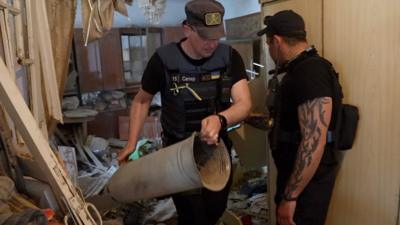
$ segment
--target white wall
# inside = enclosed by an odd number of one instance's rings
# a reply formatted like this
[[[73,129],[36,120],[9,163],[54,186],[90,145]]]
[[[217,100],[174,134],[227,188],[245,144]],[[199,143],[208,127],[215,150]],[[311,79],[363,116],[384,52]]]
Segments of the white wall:
[[[258,0],[218,0],[224,5],[225,9],[225,15],[224,19],[229,19],[246,15],[254,13],[259,12],[261,11],[261,7]]]

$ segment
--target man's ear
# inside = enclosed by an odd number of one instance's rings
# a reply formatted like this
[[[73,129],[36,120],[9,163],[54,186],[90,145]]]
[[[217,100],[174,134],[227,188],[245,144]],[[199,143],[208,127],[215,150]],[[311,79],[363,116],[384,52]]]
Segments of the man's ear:
[[[283,40],[281,36],[275,35],[273,35],[273,41],[275,45],[279,46],[282,42],[282,40]]]
[[[188,37],[192,31],[192,30],[189,25],[183,24],[185,25],[182,25],[183,32],[185,37]]]

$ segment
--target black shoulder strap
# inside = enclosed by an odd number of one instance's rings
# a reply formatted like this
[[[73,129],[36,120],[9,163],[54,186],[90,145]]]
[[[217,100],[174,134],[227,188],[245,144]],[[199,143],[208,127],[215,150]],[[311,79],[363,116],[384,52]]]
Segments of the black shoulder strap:
[[[217,108],[217,112],[219,112],[225,110],[228,106],[229,108],[230,102],[231,94],[230,94],[233,83],[232,76],[232,66],[233,50],[231,46],[225,45],[228,49],[228,53],[227,60],[226,69],[223,73],[222,71],[220,78],[217,83],[218,87],[217,86],[218,91],[216,100]]]

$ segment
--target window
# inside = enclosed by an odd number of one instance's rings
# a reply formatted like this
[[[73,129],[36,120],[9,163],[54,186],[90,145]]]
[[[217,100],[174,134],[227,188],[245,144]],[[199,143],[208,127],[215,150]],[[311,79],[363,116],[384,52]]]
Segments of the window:
[[[147,58],[145,53],[146,41],[146,36],[142,35],[122,35],[121,38],[122,43],[123,65],[124,77],[127,84],[132,84],[139,83],[141,79],[145,66],[147,62]]]
[[[149,29],[124,29],[121,36],[122,51],[123,65],[123,69],[125,81],[127,86],[139,84],[146,66],[149,59],[155,51],[161,44],[161,35],[159,30],[152,29],[150,33]]]

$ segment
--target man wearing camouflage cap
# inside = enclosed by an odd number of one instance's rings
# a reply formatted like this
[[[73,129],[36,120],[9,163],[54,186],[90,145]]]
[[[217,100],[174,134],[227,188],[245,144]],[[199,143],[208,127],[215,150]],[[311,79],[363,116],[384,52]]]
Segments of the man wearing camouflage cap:
[[[133,100],[130,115],[130,129],[128,143],[119,155],[119,160],[124,161],[136,144],[139,132],[146,116],[153,96],[156,92],[161,92],[162,109],[161,122],[163,130],[163,144],[167,146],[180,141],[190,136],[193,131],[200,132],[201,139],[209,144],[217,144],[221,138],[230,152],[232,143],[227,134],[228,127],[241,121],[249,114],[251,103],[246,74],[243,61],[238,52],[229,46],[219,43],[219,39],[225,35],[223,22],[224,8],[219,2],[212,0],[191,0],[185,6],[186,19],[183,23],[183,30],[185,37],[178,43],[172,43],[159,48],[149,61],[142,78],[142,88]],[[215,225],[225,210],[231,182],[231,177],[226,187],[222,191],[215,192],[204,189],[183,193],[179,193],[172,196],[177,210],[179,225]]]

